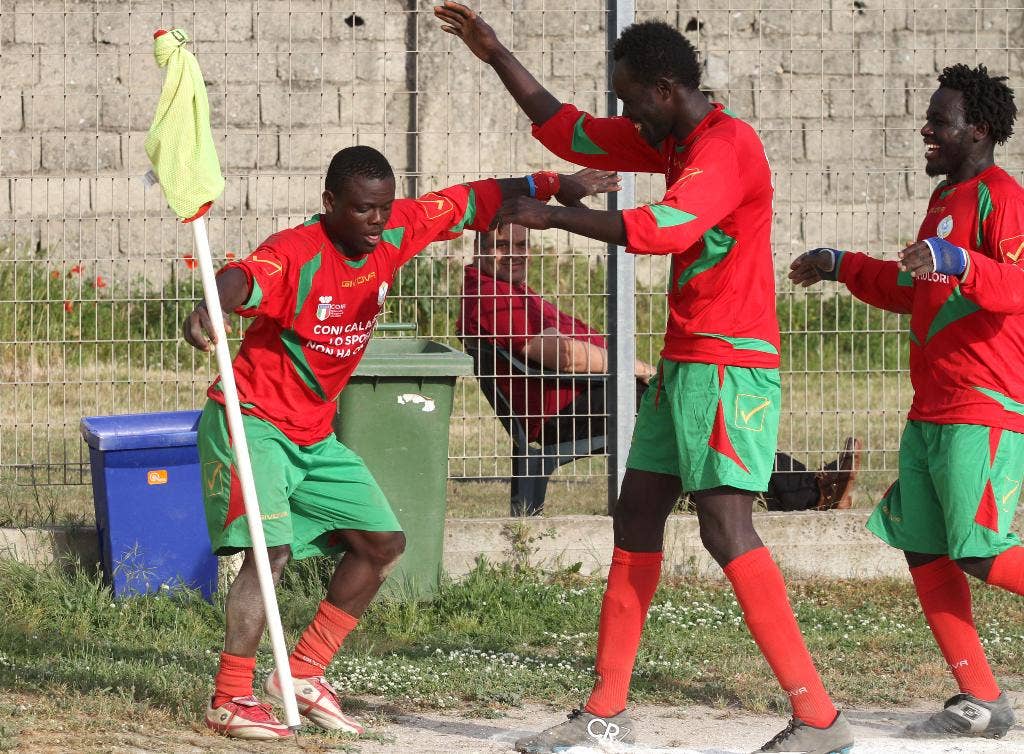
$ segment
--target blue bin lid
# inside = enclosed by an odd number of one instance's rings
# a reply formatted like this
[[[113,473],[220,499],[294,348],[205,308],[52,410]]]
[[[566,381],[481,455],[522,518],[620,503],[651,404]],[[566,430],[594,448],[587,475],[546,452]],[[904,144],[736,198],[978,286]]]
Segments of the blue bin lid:
[[[81,420],[80,431],[88,446],[97,450],[108,451],[175,447],[195,445],[197,441],[197,428],[201,411],[186,411],[86,417]]]

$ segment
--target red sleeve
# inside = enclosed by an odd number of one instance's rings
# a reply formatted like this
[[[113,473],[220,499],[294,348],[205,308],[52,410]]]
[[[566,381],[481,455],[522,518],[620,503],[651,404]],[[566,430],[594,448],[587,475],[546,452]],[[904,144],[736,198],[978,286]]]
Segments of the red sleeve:
[[[244,272],[251,286],[250,298],[235,310],[237,314],[246,317],[266,316],[276,321],[283,327],[289,327],[294,314],[294,304],[295,288],[290,282],[291,256],[275,243],[276,236],[272,236],[245,258],[228,264],[221,271],[236,267]]]
[[[910,273],[900,272],[896,262],[879,260],[862,253],[854,252],[846,252],[841,256],[838,280],[846,285],[854,296],[872,306],[900,314],[910,314],[912,309],[914,298],[914,281]]]
[[[665,160],[660,153],[640,137],[633,123],[625,117],[597,118],[579,110],[571,104],[564,104],[551,118],[541,125],[532,125],[532,135],[554,154],[574,164],[598,169],[637,172],[663,173],[665,169]]]
[[[725,139],[711,137],[699,140],[693,147],[687,166],[678,180],[670,186],[661,202],[622,211],[627,237],[627,250],[633,253],[658,254],[678,253],[692,245],[707,231],[736,209],[744,196],[741,171],[734,146]]]
[[[968,249],[969,265],[960,283],[960,289],[966,297],[986,310],[997,313],[1012,314],[1024,313],[1024,247],[1024,202],[1017,197],[1004,201],[998,201],[992,212],[983,224],[983,246],[992,256],[981,251]]]
[[[382,235],[383,240],[392,244],[399,249],[398,263],[403,264],[431,243],[440,240],[448,240],[458,237],[464,229],[487,230],[501,204],[501,192],[498,182],[494,178],[449,187],[435,192],[430,192],[416,199],[400,199],[395,201],[387,228]]]

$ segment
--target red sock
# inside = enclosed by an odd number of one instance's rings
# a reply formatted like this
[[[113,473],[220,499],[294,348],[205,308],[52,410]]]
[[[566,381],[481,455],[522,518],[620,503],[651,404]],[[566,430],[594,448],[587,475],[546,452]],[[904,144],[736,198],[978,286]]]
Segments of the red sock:
[[[790,605],[782,575],[766,547],[761,547],[740,555],[725,566],[724,573],[731,582],[749,630],[782,687],[789,696],[793,711],[793,716],[814,727],[824,728],[832,724],[838,713],[831,701],[815,668]]]
[[[598,677],[584,710],[601,717],[610,717],[625,709],[632,672],[646,616],[660,577],[662,552],[631,552],[615,547],[600,616],[596,663],[595,668]]]
[[[924,615],[941,651],[961,690],[985,701],[995,700],[1001,693],[987,661],[973,620],[970,589],[965,576],[958,566],[947,557],[943,557],[910,570]]]
[[[212,705],[215,709],[225,702],[235,697],[245,697],[253,695],[253,680],[256,663],[255,657],[241,657],[222,652],[220,656],[220,666],[218,672],[215,676],[215,687]]]
[[[995,557],[987,579],[988,584],[999,587],[1019,595],[1024,595],[1024,547],[1018,546],[1009,549]]]
[[[349,633],[356,627],[359,620],[324,600],[320,603],[317,613],[303,634],[289,658],[292,677],[303,678],[325,675],[327,666],[334,656]]]

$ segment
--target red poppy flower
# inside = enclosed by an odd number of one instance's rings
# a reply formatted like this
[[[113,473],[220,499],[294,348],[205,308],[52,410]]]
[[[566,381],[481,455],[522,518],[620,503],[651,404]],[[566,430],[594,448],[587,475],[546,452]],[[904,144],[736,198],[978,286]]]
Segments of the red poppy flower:
[[[71,273],[76,275],[81,274],[82,270],[81,266],[77,264],[72,267],[71,266],[70,273]]]
[[[194,270],[198,265],[197,260],[191,255],[185,255],[183,258],[187,268],[190,270]]]
[[[230,261],[234,260],[236,258],[236,254],[232,251],[228,251],[225,255],[225,258]]]
[[[50,274],[51,279],[55,280],[59,278],[61,273],[57,270],[53,270]]]
[[[64,306],[64,311],[67,313],[72,313],[74,308],[74,303],[68,300],[64,300],[63,304]]]
[[[107,284],[102,276],[97,276],[95,280],[95,284],[96,288],[105,288]]]

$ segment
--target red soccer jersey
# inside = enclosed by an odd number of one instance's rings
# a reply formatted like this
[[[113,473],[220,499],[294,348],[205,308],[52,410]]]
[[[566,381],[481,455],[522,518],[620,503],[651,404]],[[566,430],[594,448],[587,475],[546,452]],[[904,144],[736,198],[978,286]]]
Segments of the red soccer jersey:
[[[656,149],[646,144],[627,117],[595,118],[567,104],[543,125],[533,127],[534,136],[555,154],[577,164],[601,169],[658,173],[666,175],[667,192],[660,202],[623,212],[629,252],[647,254],[672,254],[669,295],[669,316],[662,356],[671,360],[753,367],[778,367],[780,341],[775,309],[775,281],[770,240],[773,188],[764,147],[752,128],[717,105],[682,142],[671,136]]]
[[[355,260],[340,253],[327,236],[317,214],[302,225],[272,235],[245,259],[226,265],[242,270],[253,285],[249,300],[236,311],[243,316],[257,318],[246,331],[233,364],[242,411],[271,422],[298,445],[311,445],[331,435],[337,399],[361,359],[398,268],[432,242],[457,237],[464,228],[486,230],[502,199],[497,181],[489,180],[447,188],[416,199],[397,199],[377,249]],[[224,402],[218,379],[207,393],[213,400]]]
[[[485,338],[517,357],[523,358],[527,343],[545,329],[554,328],[561,334],[605,348],[606,339],[583,322],[563,312],[525,285],[517,285],[490,277],[472,265],[465,267],[463,294],[457,327],[458,335],[464,340],[477,337]],[[500,358],[494,368],[497,389],[507,398],[514,416],[523,418],[529,440],[537,439],[544,422],[572,403],[585,386],[574,387],[560,380],[511,377],[511,366]]]
[[[1024,315],[1024,272],[1019,265],[1024,251],[1024,189],[1002,169],[993,165],[974,178],[958,184],[941,184],[933,193],[917,240],[939,236],[969,251],[969,266],[962,280],[933,272],[927,279],[915,279],[908,273],[900,273],[895,261],[882,261],[856,252],[842,256],[839,278],[854,295],[870,304],[899,313],[910,313],[910,373],[915,392],[909,419],[944,424],[976,424],[1024,432]]]

